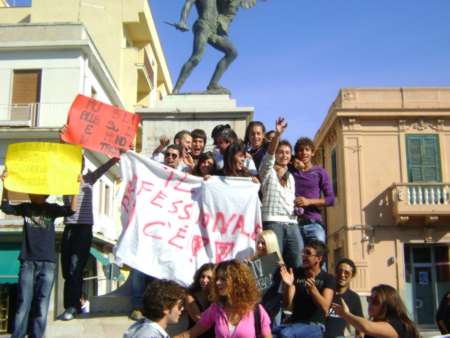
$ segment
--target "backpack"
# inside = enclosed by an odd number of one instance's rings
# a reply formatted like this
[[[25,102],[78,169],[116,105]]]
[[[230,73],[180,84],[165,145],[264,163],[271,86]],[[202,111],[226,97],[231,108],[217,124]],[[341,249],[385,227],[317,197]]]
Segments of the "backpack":
[[[259,304],[257,304],[254,309],[254,313],[255,331],[255,337],[258,338],[262,338],[262,330],[261,325],[262,327],[261,321],[261,317]]]

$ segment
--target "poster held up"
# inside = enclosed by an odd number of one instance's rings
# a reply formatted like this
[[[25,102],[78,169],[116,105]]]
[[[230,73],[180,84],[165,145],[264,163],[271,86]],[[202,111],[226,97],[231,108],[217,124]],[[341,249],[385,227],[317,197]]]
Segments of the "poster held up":
[[[140,119],[138,115],[131,113],[119,108],[79,94],[74,101],[69,111],[68,122],[61,135],[62,140],[68,143],[77,144],[91,150],[100,152],[111,157],[120,157],[120,150],[129,150],[132,142],[135,136]]]
[[[81,151],[81,147],[67,144],[39,142],[24,142],[9,145],[6,154],[6,159],[5,164],[9,174],[5,180],[5,185],[8,190],[16,192],[37,194],[60,195],[74,195],[79,193],[79,177],[81,170],[82,155]]]

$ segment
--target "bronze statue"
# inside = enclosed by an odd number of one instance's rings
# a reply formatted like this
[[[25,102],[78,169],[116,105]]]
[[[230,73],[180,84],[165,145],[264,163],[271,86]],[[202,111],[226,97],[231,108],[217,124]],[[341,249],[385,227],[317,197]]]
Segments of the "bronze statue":
[[[207,44],[224,53],[224,57],[220,60],[207,87],[207,93],[220,94],[230,94],[229,90],[219,85],[219,81],[226,70],[229,66],[237,57],[237,51],[229,39],[228,34],[229,27],[240,6],[241,8],[251,8],[256,4],[256,0],[186,0],[184,4],[179,22],[173,25],[179,30],[184,32],[189,30],[187,26],[187,18],[194,3],[198,13],[198,17],[193,26],[194,37],[192,54],[182,68],[172,93],[177,94],[192,71],[198,64],[202,57]]]

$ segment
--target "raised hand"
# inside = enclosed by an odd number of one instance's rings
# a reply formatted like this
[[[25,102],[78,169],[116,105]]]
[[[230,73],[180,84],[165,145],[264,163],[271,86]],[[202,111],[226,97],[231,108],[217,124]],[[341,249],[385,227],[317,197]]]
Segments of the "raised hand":
[[[189,31],[189,29],[186,23],[182,21],[181,21],[177,23],[173,26],[178,30],[179,30],[183,32]]]
[[[292,268],[287,269],[285,265],[282,265],[280,268],[280,272],[282,280],[286,285],[291,286],[294,284],[294,279],[295,281],[294,274]]]
[[[161,135],[159,139],[161,147],[163,147],[163,148],[169,145],[170,141],[168,137],[164,135]]]
[[[276,121],[275,130],[278,134],[282,134],[284,132],[288,125],[286,121],[283,117],[279,117]]]

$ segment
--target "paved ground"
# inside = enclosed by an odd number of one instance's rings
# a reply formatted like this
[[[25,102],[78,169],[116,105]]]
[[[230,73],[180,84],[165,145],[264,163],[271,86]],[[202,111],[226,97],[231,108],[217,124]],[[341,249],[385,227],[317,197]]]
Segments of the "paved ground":
[[[90,317],[78,318],[69,322],[57,321],[53,321],[48,323],[46,338],[77,338],[81,337],[86,338],[122,338],[124,332],[133,322],[125,316],[111,316],[105,317],[97,316],[95,317]],[[421,332],[422,337],[427,338],[439,335],[439,331],[430,330],[426,330]],[[11,335],[0,335],[0,338],[9,338]],[[173,327],[170,333],[173,334],[174,329]]]

